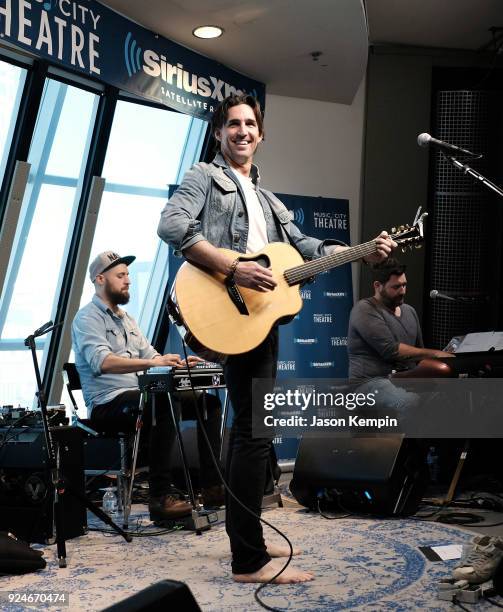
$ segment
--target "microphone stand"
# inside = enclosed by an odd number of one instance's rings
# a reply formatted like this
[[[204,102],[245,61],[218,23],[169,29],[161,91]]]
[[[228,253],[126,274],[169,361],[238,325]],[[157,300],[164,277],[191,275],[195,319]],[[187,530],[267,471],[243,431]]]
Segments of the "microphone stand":
[[[485,186],[496,193],[501,197],[503,197],[503,190],[499,186],[492,182],[480,173],[472,168],[468,164],[464,164],[459,161],[453,156],[445,155],[445,156],[451,163],[454,167],[461,171],[465,174],[468,174],[480,182]]]
[[[47,410],[47,401],[44,387],[42,381],[36,353],[36,338],[44,335],[63,324],[61,323],[54,324],[49,321],[24,340],[25,346],[29,348],[31,352],[36,379],[37,389],[36,395],[41,413],[45,442],[45,446],[47,461],[47,469],[54,494],[54,521],[56,537],[58,564],[61,569],[67,567],[66,558],[66,546],[64,530],[64,503],[65,495],[69,493],[83,503],[87,508],[124,538],[128,542],[132,541],[131,536],[118,527],[106,513],[83,495],[80,491],[74,489],[60,472],[59,457],[56,452],[49,424]]]

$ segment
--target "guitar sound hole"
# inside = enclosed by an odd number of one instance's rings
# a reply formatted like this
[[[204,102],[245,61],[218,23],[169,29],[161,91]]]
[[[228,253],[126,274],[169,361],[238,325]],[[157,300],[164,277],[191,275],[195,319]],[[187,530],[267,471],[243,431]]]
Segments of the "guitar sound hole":
[[[255,260],[258,264],[265,268],[269,268],[270,266],[270,262],[269,258],[264,255],[262,255],[256,259]]]

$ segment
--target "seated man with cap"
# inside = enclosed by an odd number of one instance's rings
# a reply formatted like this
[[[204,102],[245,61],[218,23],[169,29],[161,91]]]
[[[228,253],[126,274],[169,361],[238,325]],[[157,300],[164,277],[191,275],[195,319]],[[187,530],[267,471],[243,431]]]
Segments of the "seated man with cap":
[[[139,329],[135,320],[118,305],[128,304],[130,282],[128,266],[135,260],[134,256],[121,257],[111,250],[98,254],[90,265],[89,274],[96,291],[91,302],[79,310],[72,324],[72,340],[76,366],[80,376],[84,399],[94,426],[106,431],[134,431],[140,399],[137,373],[158,366],[184,367],[187,363],[177,354],[158,354]],[[175,433],[167,396],[158,394],[154,403],[150,394],[145,406],[141,439],[148,439],[149,460],[150,518],[154,521],[171,520],[190,514],[191,505],[174,492],[170,469],[170,461]],[[200,456],[203,501],[207,507],[223,504],[223,489],[198,423],[198,444]],[[221,408],[219,398],[205,393],[205,428],[215,454],[219,449]],[[191,355],[188,359],[191,367],[201,360]],[[180,410],[180,402],[174,402],[175,410]],[[204,401],[201,395],[198,402]]]

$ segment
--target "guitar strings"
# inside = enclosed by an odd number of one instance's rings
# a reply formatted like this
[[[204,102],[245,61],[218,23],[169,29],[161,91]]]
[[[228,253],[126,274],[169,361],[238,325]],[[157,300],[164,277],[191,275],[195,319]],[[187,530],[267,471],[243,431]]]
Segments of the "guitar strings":
[[[289,269],[284,272],[284,276],[289,285],[297,284],[304,279],[323,271],[328,270],[336,266],[345,264],[376,251],[376,241],[374,240],[367,243],[350,248],[343,252],[339,253],[334,253],[300,265]]]
[[[349,248],[345,251],[340,253],[334,253],[294,267],[284,271],[284,278],[290,286],[297,284],[306,279],[319,273],[330,269],[334,267],[348,263],[370,254],[376,251],[376,241],[373,240],[366,243]],[[412,242],[418,238],[410,237],[412,238],[399,238],[401,244]],[[399,235],[389,235],[390,238],[396,240]]]

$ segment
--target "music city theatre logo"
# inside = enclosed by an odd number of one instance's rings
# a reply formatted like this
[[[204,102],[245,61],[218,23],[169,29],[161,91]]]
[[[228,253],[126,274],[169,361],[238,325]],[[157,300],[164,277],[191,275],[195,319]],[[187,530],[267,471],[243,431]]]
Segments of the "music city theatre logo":
[[[348,230],[348,221],[347,214],[343,213],[319,211],[314,211],[313,215],[314,225],[315,228],[329,229],[333,229]]]
[[[20,0],[16,2],[5,0],[0,6],[0,38],[5,37],[28,48],[38,54],[43,53],[56,60],[67,62],[94,75],[100,75],[101,71],[99,65],[100,56],[99,51],[100,37],[98,33],[101,16],[97,11],[100,6],[97,2],[92,4],[87,0],[74,1],[70,0]]]
[[[331,323],[333,322],[331,313],[314,313],[313,316],[313,322],[316,323],[324,324]]]
[[[304,300],[311,300],[312,298],[312,293],[311,289],[301,289],[300,292],[301,298]]]
[[[348,342],[348,338],[346,337],[334,336],[336,337],[331,337],[331,345],[334,346],[347,346]]]
[[[295,371],[296,369],[296,361],[294,360],[279,360],[277,363],[277,367],[278,371]]]
[[[124,60],[127,72],[130,78],[140,72],[162,81],[161,91],[166,96],[180,103],[201,108],[212,111],[213,107],[206,102],[190,97],[182,97],[178,91],[219,102],[229,95],[247,93],[212,75],[202,76],[185,69],[182,63],[176,61],[152,49],[142,49],[133,37],[132,33],[128,32],[124,44]],[[256,90],[251,90],[250,94],[256,96]],[[175,88],[175,91],[168,89],[165,85]]]

